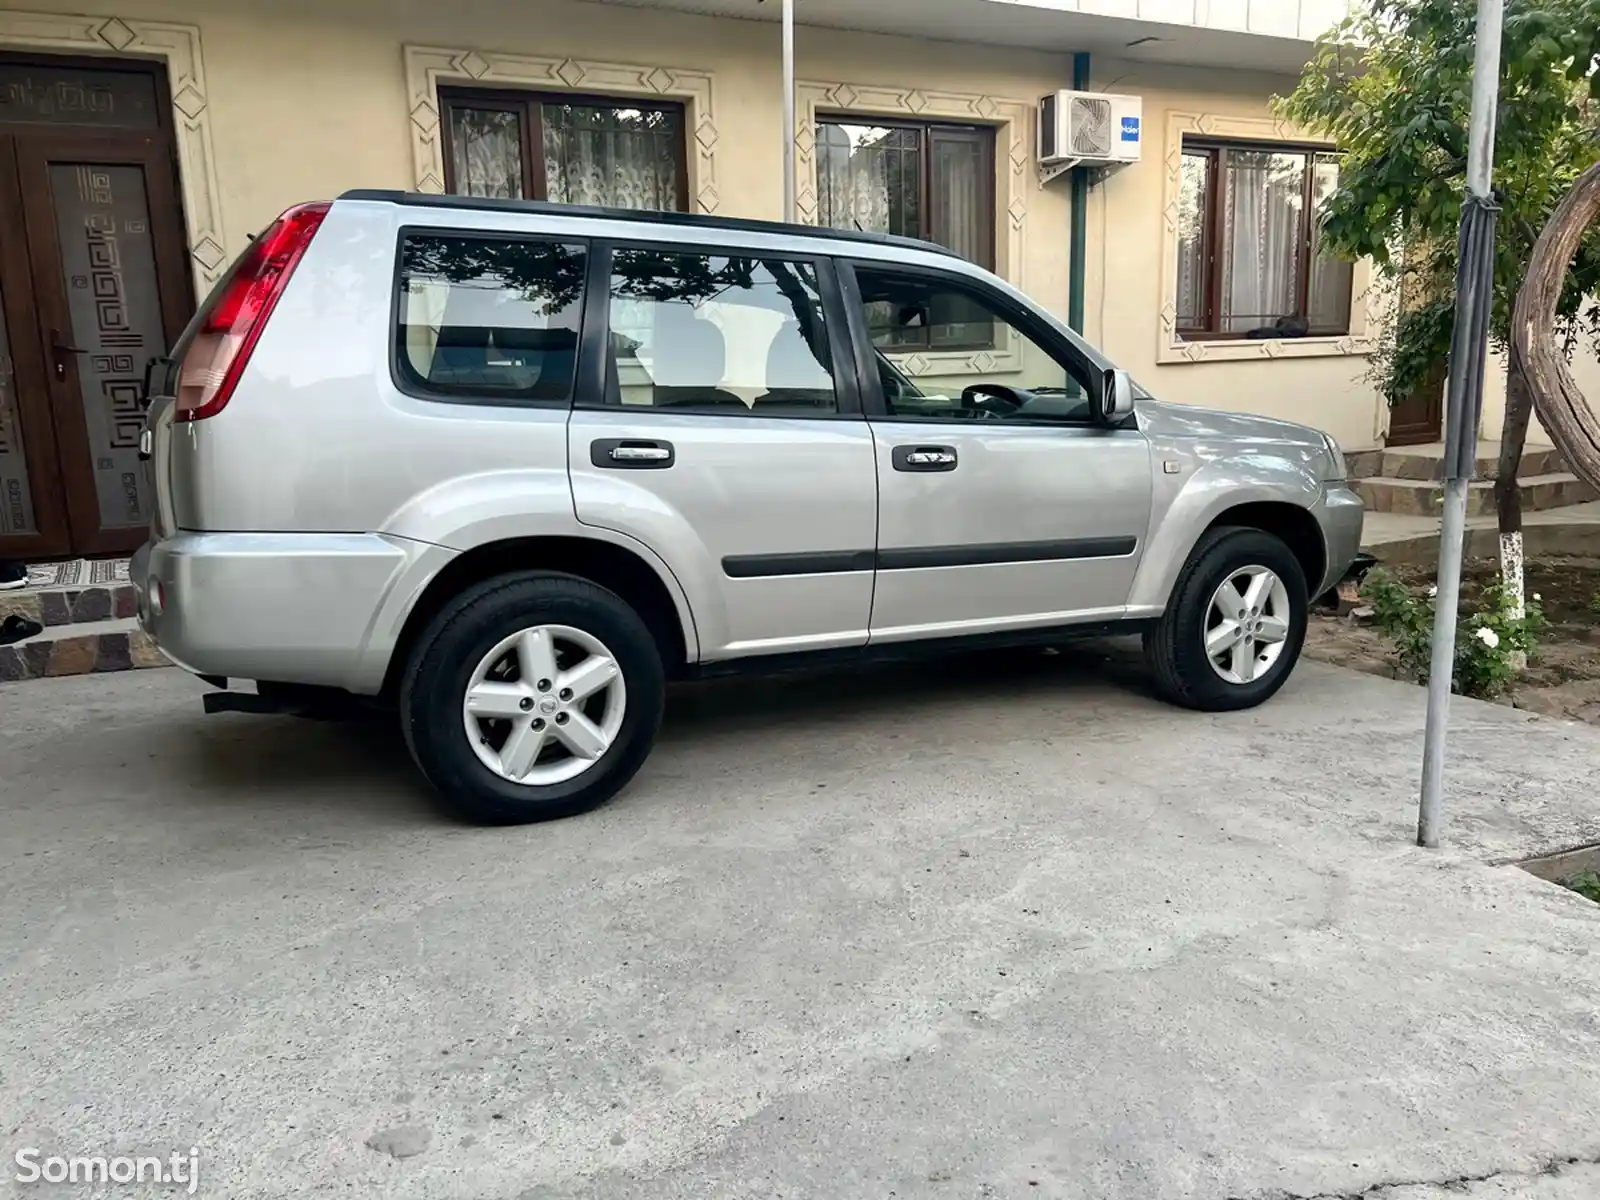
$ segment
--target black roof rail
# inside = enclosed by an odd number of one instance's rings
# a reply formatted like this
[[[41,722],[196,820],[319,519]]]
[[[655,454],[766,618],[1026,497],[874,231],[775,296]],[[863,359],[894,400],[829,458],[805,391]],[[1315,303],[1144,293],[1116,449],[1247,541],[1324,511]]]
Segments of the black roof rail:
[[[559,215],[691,228],[730,230],[806,237],[896,247],[954,257],[956,252],[938,244],[904,236],[743,218],[720,217],[706,214],[624,209],[534,201],[406,192],[380,189],[353,189],[340,194],[339,200],[386,202],[409,206],[497,212]]]

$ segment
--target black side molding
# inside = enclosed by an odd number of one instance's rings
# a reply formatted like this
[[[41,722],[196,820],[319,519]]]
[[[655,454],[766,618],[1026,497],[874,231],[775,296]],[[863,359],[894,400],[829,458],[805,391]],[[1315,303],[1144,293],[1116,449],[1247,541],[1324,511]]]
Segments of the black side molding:
[[[731,578],[755,578],[818,574],[847,573],[870,571],[874,570],[874,553],[870,550],[837,552],[814,552],[787,554],[728,556],[722,560],[724,574]]]
[[[891,570],[1125,557],[1136,551],[1136,537],[1117,537],[957,546],[901,548],[878,551],[811,552],[790,554],[727,556],[721,561],[725,575],[731,578],[753,578]]]
[[[878,570],[896,570],[1120,557],[1131,555],[1136,549],[1137,539],[1132,537],[1074,539],[1070,540],[888,549],[879,551],[876,557]]]

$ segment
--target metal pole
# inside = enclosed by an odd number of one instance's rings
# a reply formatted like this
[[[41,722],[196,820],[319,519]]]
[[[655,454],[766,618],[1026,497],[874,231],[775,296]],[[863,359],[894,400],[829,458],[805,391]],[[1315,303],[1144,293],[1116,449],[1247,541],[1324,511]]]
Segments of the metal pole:
[[[1435,848],[1440,844],[1445,745],[1452,681],[1468,491],[1475,468],[1492,289],[1494,216],[1491,188],[1504,0],[1478,0],[1467,172],[1467,194],[1463,205],[1447,406],[1444,509],[1442,517],[1435,619],[1432,640],[1421,797],[1417,840],[1420,846]]]
[[[792,223],[796,221],[796,149],[794,7],[794,0],[782,0],[782,75],[783,99],[783,220]]]

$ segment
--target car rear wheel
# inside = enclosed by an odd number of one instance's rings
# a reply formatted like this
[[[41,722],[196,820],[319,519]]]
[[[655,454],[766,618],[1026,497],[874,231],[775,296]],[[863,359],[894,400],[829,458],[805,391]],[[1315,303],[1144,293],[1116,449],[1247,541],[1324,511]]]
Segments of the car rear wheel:
[[[1184,706],[1212,712],[1254,707],[1272,696],[1286,681],[1300,655],[1306,630],[1308,606],[1306,581],[1298,559],[1280,539],[1256,529],[1225,527],[1208,531],[1193,551],[1178,580],[1165,613],[1145,639],[1146,657],[1158,690],[1166,699]]]
[[[616,595],[582,578],[533,574],[499,578],[473,588],[446,607],[419,642],[401,694],[401,721],[414,759],[452,812],[469,820],[497,824],[524,823],[572,815],[597,806],[619,791],[641,767],[660,725],[665,680],[658,648],[638,614]]]

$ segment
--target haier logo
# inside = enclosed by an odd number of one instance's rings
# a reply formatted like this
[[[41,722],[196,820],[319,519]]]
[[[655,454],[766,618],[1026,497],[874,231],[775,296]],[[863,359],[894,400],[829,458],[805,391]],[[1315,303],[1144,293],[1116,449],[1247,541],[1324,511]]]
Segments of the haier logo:
[[[1138,142],[1140,138],[1140,118],[1126,116],[1121,119],[1121,140],[1125,142]]]

